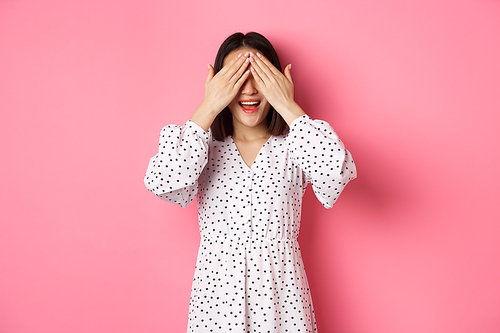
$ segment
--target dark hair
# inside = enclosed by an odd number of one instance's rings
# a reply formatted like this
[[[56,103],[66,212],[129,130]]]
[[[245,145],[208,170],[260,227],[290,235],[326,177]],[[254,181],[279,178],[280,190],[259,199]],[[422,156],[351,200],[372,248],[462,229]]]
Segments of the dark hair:
[[[250,32],[245,34],[237,32],[231,35],[223,42],[218,51],[214,65],[214,71],[216,75],[222,68],[225,57],[231,52],[237,49],[244,47],[252,48],[260,51],[281,73],[282,70],[277,53],[271,43],[262,35],[255,32]],[[227,105],[223,111],[218,114],[211,126],[212,135],[217,141],[222,141],[228,136],[233,134],[233,130],[232,115]],[[287,129],[287,125],[285,121],[277,111],[271,106],[266,119],[269,133],[272,135],[281,135]]]

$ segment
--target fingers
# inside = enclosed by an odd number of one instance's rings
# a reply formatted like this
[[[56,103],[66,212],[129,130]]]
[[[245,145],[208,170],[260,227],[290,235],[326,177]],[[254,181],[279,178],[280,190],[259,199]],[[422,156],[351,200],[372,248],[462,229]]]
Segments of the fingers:
[[[280,86],[284,83],[283,80],[285,78],[281,72],[276,69],[276,67],[261,55],[259,53],[250,60],[253,71],[254,77],[257,76],[256,80],[261,86],[264,85],[263,87],[271,88],[273,86]]]
[[[244,74],[250,62],[249,58],[243,56],[240,58],[245,58],[245,59],[237,69],[234,73],[230,79],[231,82],[237,82]],[[239,63],[238,61],[237,65]]]
[[[208,72],[206,82],[208,83],[214,76],[214,69],[209,63],[208,66]]]
[[[251,73],[256,83],[261,87],[265,87],[265,84],[260,76],[257,72],[257,71],[253,65],[250,68]]]
[[[285,69],[285,76],[293,85],[293,82],[291,74],[291,66],[293,65],[289,64]]]
[[[248,57],[242,53],[241,53],[237,55],[237,56],[224,66],[223,65],[222,69],[217,73],[221,75],[227,75],[229,79],[230,78],[232,77],[245,62]]]
[[[250,70],[247,69],[239,78],[235,83],[234,85],[237,90],[239,90],[244,83],[247,79],[250,74]]]
[[[270,78],[273,75],[280,76],[282,73],[265,57],[262,54],[258,53],[253,57],[252,57],[255,61]]]
[[[216,109],[220,110],[230,102],[238,92],[247,79],[250,72],[248,69],[249,64],[248,55],[239,54],[231,59],[227,59],[224,67],[216,74],[212,66],[208,64],[208,69],[207,80],[205,86],[205,100],[208,105],[216,105]]]
[[[272,77],[272,73],[262,61],[256,57],[253,57],[251,54],[250,60],[252,73],[257,82],[260,84],[268,85],[270,82],[270,78]]]

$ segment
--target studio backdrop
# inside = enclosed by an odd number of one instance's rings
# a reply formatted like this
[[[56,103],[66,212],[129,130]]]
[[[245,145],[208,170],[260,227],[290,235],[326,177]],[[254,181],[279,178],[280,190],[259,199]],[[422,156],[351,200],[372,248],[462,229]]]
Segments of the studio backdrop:
[[[320,333],[491,333],[500,331],[500,204],[500,134],[500,2],[492,0],[350,1],[170,1],[166,0],[124,1],[2,0],[0,6],[0,331],[4,333],[185,332],[189,299],[199,241],[195,202],[184,209],[160,200],[146,190],[143,181],[149,158],[156,153],[160,131],[165,124],[183,124],[202,101],[208,63],[213,64],[220,43],[233,32],[259,31],[275,45],[284,67],[291,62],[296,100],[312,118],[329,121],[352,154],[358,169],[358,178],[347,187],[332,210],[324,209],[308,188],[305,197],[300,241]]]

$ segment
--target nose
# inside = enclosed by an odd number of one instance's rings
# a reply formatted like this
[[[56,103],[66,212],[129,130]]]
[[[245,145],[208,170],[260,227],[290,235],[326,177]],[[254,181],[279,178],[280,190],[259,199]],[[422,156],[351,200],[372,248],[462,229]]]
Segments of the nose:
[[[250,95],[257,94],[258,92],[255,80],[251,76],[247,78],[247,79],[243,84],[241,88],[241,94],[246,95]]]

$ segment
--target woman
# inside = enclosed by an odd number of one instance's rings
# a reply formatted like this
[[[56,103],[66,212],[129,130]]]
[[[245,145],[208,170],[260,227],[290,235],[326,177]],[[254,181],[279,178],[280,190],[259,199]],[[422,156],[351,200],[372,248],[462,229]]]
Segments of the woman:
[[[282,74],[277,54],[268,40],[258,33],[236,33],[227,38],[220,48],[213,67],[209,65],[204,100],[184,126],[169,125],[162,129],[158,153],[150,161],[145,179],[147,188],[162,199],[185,206],[196,196],[197,200],[201,239],[190,301],[188,332],[315,332],[316,327],[309,289],[297,240],[300,225],[302,196],[309,181],[320,203],[330,209],[348,181],[356,178],[356,170],[351,156],[327,122],[311,120],[293,99],[293,87],[290,64]]]

